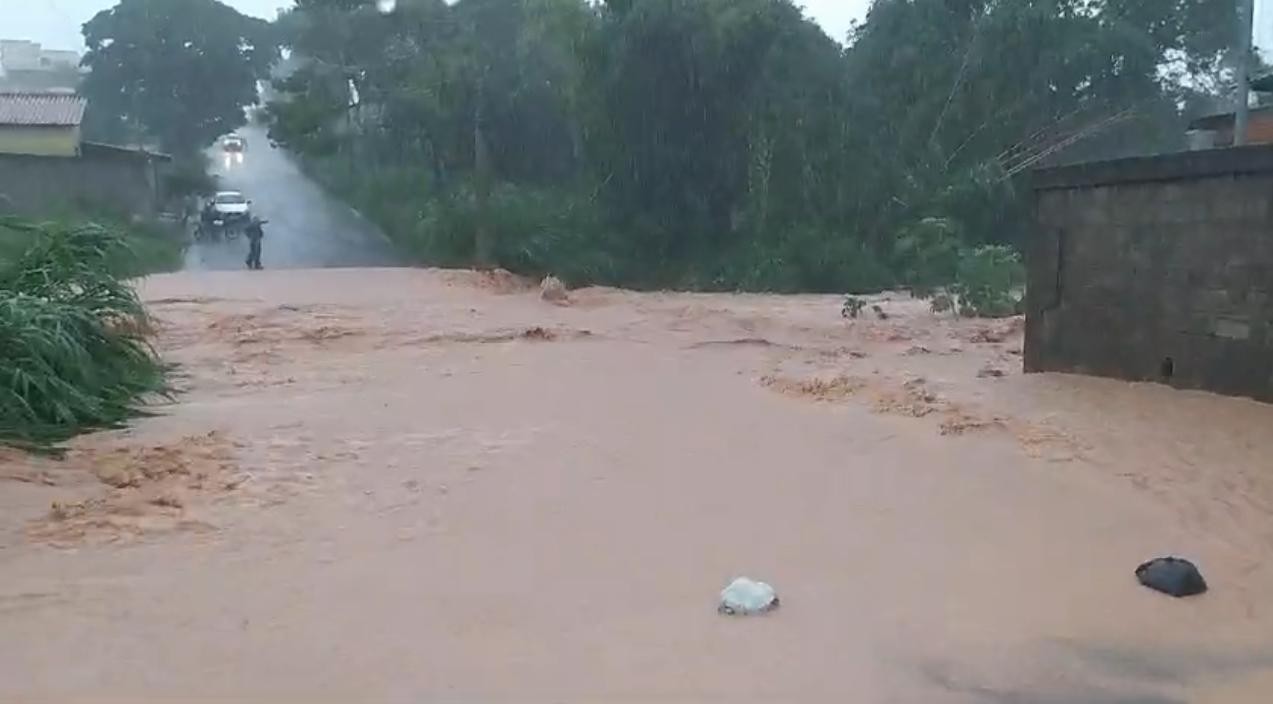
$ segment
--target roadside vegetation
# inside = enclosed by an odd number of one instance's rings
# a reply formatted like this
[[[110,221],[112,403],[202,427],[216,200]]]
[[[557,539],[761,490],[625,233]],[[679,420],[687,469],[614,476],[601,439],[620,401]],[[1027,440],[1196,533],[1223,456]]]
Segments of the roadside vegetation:
[[[8,218],[0,229],[0,267],[8,267],[41,241],[47,231],[74,223],[100,228],[119,240],[118,246],[108,247],[106,266],[110,274],[123,278],[133,278],[155,273],[178,271],[182,266],[187,241],[177,223],[166,223],[156,220],[140,220],[96,208],[67,208],[52,213],[40,219],[51,224],[44,226],[14,217]]]
[[[259,99],[258,82],[275,78],[265,119],[272,139],[297,155],[315,178],[381,226],[410,260],[427,265],[501,267],[529,275],[554,274],[570,285],[601,283],[632,287],[859,293],[901,286],[967,314],[1013,310],[1019,297],[1020,247],[1029,227],[1029,171],[1037,166],[1182,148],[1189,118],[1233,104],[1233,0],[878,0],[846,37],[830,37],[790,0],[303,0],[272,23],[246,17],[217,0],[124,0],[85,23],[87,134],[104,141],[154,144],[176,156],[173,196],[207,191],[200,151],[241,124]]]
[[[165,367],[149,344],[150,321],[129,280],[150,273],[180,269],[186,240],[168,222],[144,221],[77,203],[34,220],[6,214],[14,204],[0,202],[0,444],[45,450],[82,431],[117,427],[141,412],[149,396],[166,394]],[[123,0],[84,24],[86,73],[78,89],[89,99],[85,138],[116,144],[145,144],[173,154],[175,163],[162,184],[161,199],[174,207],[213,189],[202,149],[246,122],[246,109],[258,102],[257,81],[266,77],[278,54],[270,23],[244,16],[216,0]]]
[[[145,310],[125,276],[137,273],[143,267],[128,243],[150,241],[144,236],[127,237],[118,230],[98,223],[38,222],[0,216],[0,444],[41,450],[85,430],[117,427],[140,412],[146,396],[166,393],[165,368],[145,338],[151,328]]]
[[[1011,310],[1020,267],[1015,251],[1027,233],[1030,168],[1065,161],[1146,153],[1183,147],[1188,118],[1231,103],[1231,73],[1226,51],[1234,30],[1231,0],[879,0],[848,37],[830,38],[789,0],[398,0],[301,0],[274,25],[290,56],[269,114],[272,139],[300,155],[317,178],[383,227],[408,255],[426,264],[500,266],[528,274],[554,273],[570,284],[597,282],[629,286],[857,293],[898,286],[958,302],[963,312]]]

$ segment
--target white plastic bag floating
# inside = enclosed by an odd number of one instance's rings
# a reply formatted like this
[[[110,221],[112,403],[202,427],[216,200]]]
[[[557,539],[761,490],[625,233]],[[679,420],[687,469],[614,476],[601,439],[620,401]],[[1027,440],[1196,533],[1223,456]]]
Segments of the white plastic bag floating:
[[[736,579],[722,591],[718,608],[719,613],[732,616],[762,614],[777,608],[780,602],[773,587],[766,583],[743,577]]]

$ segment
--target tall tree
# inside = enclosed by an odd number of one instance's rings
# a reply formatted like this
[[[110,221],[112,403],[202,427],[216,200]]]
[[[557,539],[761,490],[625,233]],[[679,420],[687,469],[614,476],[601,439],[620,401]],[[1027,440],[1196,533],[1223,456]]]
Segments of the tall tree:
[[[302,57],[303,67],[283,84],[285,99],[272,106],[275,139],[314,154],[333,154],[357,144],[367,158],[348,160],[372,171],[400,168],[405,164],[428,164],[435,189],[470,188],[475,204],[472,232],[476,257],[489,264],[497,245],[489,225],[487,203],[499,183],[548,184],[567,182],[578,174],[583,155],[579,54],[596,17],[583,0],[466,0],[450,5],[440,0],[401,1],[393,12],[384,14],[373,0],[301,0],[282,22],[289,46]],[[350,109],[354,93],[358,96],[358,110]],[[352,113],[375,119],[350,120]]]
[[[119,4],[96,15],[82,27],[88,51],[83,62],[90,71],[82,89],[90,104],[89,130],[101,138],[111,140],[155,140],[162,148],[180,154],[192,153],[245,123],[245,108],[257,103],[257,81],[268,76],[269,68],[277,56],[269,23],[243,15],[216,0],[122,0]]]
[[[627,283],[833,290],[948,277],[963,245],[1014,241],[1025,226],[1029,203],[1020,176],[1036,165],[1065,160],[1162,151],[1182,143],[1184,115],[1201,87],[1224,82],[1223,48],[1232,28],[1232,0],[877,0],[846,48],[831,39],[790,0],[403,0],[387,15],[374,0],[301,0],[283,25],[302,66],[275,112],[274,134],[290,146],[345,174],[365,211],[390,213],[387,229],[408,232],[435,261],[466,264],[491,253],[506,267],[530,261],[547,270],[589,259],[578,271],[625,271]],[[620,267],[591,267],[599,260],[621,261]]]
[[[1011,239],[1019,225],[1021,199],[1011,192],[1012,177],[1040,164],[1160,151],[1181,145],[1184,132],[1179,110],[1196,76],[1221,57],[1231,25],[1231,0],[878,0],[854,35],[846,59],[855,101],[850,116],[859,138],[854,147],[864,166],[879,177],[864,184],[855,218],[861,229],[885,239],[907,221],[935,215],[956,215],[974,239]]]

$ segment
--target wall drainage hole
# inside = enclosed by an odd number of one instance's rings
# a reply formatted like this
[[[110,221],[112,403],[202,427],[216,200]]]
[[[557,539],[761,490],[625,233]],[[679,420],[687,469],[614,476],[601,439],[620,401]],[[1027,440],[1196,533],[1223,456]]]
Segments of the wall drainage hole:
[[[1163,379],[1168,380],[1173,378],[1175,369],[1174,361],[1172,357],[1165,357],[1161,363],[1160,368],[1160,375]]]

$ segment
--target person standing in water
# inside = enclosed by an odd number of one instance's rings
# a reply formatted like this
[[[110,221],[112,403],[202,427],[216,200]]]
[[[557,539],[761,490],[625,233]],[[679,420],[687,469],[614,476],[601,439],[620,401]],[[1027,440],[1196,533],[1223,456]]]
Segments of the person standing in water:
[[[259,270],[263,268],[261,261],[261,242],[264,235],[262,225],[266,222],[254,217],[245,229],[245,234],[249,243],[249,252],[246,261],[247,267],[252,270]]]

